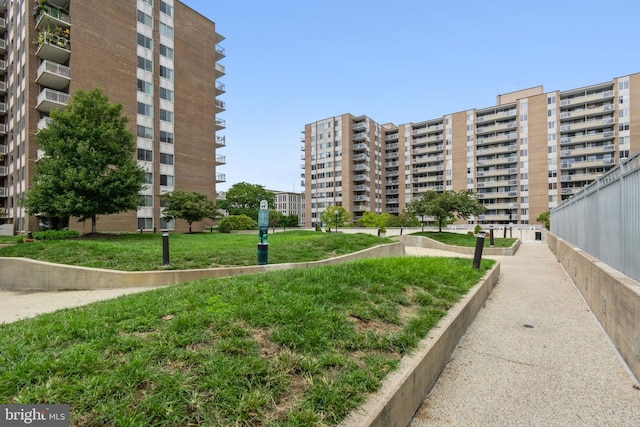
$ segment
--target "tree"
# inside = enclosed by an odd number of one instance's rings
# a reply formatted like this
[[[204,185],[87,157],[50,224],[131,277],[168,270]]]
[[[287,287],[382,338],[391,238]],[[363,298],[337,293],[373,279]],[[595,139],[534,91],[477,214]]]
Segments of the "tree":
[[[165,193],[159,195],[160,200],[166,203],[166,207],[163,211],[163,219],[168,220],[172,220],[177,218],[185,220],[188,224],[189,228],[189,233],[191,233],[192,223],[201,221],[206,218],[214,220],[218,219],[223,216],[218,212],[213,201],[211,201],[204,195],[196,192],[174,191],[173,192]]]
[[[276,227],[282,224],[284,217],[284,215],[279,211],[273,210],[269,210],[269,226],[272,227]]]
[[[292,214],[284,216],[282,225],[284,226],[282,227],[297,227],[299,224],[299,216],[294,214]]]
[[[542,213],[536,218],[536,222],[541,223],[542,223],[547,230],[550,230],[550,213],[551,212],[547,211]]]
[[[377,214],[372,212],[366,211],[358,222],[367,227],[374,227],[379,229],[381,233],[386,232],[386,227],[391,218],[391,214],[384,212],[386,213]]]
[[[457,193],[452,191],[446,191],[442,193],[434,191],[428,191],[422,197],[411,202],[407,206],[406,211],[415,216],[431,216],[438,224],[440,233],[443,226],[454,222],[456,218],[467,220],[472,215],[478,215],[486,210],[484,206],[477,201],[474,194],[464,190]]]
[[[325,209],[325,211],[321,214],[320,221],[326,224],[331,225],[337,226],[343,224],[350,219],[350,215],[343,207],[337,206],[330,206]],[[337,214],[337,221],[336,218],[336,212]]]
[[[91,233],[97,233],[97,216],[118,213],[138,209],[138,194],[145,180],[145,171],[138,166],[134,156],[135,150],[134,136],[127,128],[127,118],[122,115],[122,104],[110,104],[99,88],[88,91],[77,90],[65,109],[51,111],[51,120],[46,128],[39,131],[36,137],[39,148],[45,153],[36,165],[36,174],[32,188],[27,191],[23,204],[29,214],[40,214],[51,217],[76,217],[83,222],[91,218]]]
[[[218,204],[220,208],[227,210],[230,215],[240,215],[244,214],[257,221],[260,204],[261,200],[266,200],[272,209],[275,204],[275,196],[273,192],[265,190],[263,186],[254,184],[249,184],[245,182],[240,182],[231,186],[227,192],[225,200],[220,200]]]

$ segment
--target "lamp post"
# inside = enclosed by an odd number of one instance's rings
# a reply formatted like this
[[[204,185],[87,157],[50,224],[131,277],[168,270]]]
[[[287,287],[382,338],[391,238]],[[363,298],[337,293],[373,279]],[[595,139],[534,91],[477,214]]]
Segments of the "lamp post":
[[[512,221],[513,223],[512,216],[512,210],[516,208],[516,204],[512,203],[509,203],[509,222],[510,234],[510,238],[512,238]]]
[[[338,231],[338,220],[339,214],[337,210],[335,211],[336,223],[336,234]]]

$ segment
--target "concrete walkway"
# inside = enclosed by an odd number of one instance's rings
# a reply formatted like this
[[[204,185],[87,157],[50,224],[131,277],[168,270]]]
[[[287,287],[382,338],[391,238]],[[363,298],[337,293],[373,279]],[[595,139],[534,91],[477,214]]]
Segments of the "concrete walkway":
[[[434,388],[414,418],[411,427],[439,426],[640,426],[640,390],[634,388],[635,382],[617,355],[597,322],[546,244],[522,244],[515,257],[500,257],[502,275],[486,305],[480,312]]]

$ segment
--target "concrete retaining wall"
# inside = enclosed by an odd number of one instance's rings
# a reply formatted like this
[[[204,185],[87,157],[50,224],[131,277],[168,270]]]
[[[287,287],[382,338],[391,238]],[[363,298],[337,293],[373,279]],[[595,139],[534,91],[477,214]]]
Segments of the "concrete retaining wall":
[[[399,369],[391,373],[384,381],[381,389],[356,411],[350,414],[341,427],[354,427],[367,426],[382,427],[407,426],[449,361],[453,352],[480,310],[497,282],[500,274],[500,266],[497,262],[493,268],[465,297],[449,310],[447,314],[421,343],[415,351],[402,359]]]
[[[550,248],[558,260],[562,264],[579,291],[636,378],[640,380],[640,283],[619,272],[564,240],[548,232],[547,241]]]
[[[405,235],[392,238],[408,246],[414,246],[424,248],[435,249],[462,254],[470,255],[474,255],[475,251],[475,247],[464,247],[447,245],[432,239],[422,236]],[[499,248],[495,247],[491,248],[483,247],[483,256],[487,255],[500,256],[511,256],[515,254],[521,243],[519,238],[511,248]]]
[[[135,287],[153,287],[174,284],[197,279],[233,276],[324,265],[337,264],[356,259],[363,258],[397,256],[404,256],[404,245],[400,243],[392,243],[363,250],[355,253],[320,261],[301,263],[273,264],[269,265],[191,270],[173,270],[142,272],[129,272],[62,265],[22,258],[0,257],[0,289],[49,291],[56,290],[80,290],[109,289]]]

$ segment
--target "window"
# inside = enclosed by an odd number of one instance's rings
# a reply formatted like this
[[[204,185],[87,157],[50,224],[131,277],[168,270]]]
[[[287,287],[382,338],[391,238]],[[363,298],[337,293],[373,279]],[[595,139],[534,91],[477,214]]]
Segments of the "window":
[[[145,25],[151,27],[153,26],[153,22],[152,17],[143,12],[139,10],[137,12],[137,18],[138,22],[140,22]]]
[[[161,66],[160,67],[160,76],[169,80],[173,80],[173,70],[167,67]]]
[[[173,49],[166,46],[162,44],[160,44],[159,49],[160,47],[159,51],[160,55],[172,60],[174,59],[174,54]]]
[[[555,145],[551,146],[548,146],[548,153],[555,153],[557,149],[557,146]]]
[[[147,49],[152,49],[153,43],[152,39],[143,35],[139,33],[137,35],[137,44]]]
[[[526,149],[521,149],[520,151],[520,155],[521,157],[528,156],[528,150]]]
[[[548,104],[555,104],[556,102],[556,98],[555,96],[551,96],[549,97],[548,98]]]
[[[141,230],[151,230],[153,227],[153,218],[138,218],[138,229]]]
[[[171,39],[173,39],[173,28],[161,22],[160,25],[160,34],[165,36]]]
[[[550,170],[548,173],[548,177],[550,178],[557,177],[557,170]]]
[[[160,163],[162,164],[173,165],[174,163],[174,156],[171,154],[164,153],[160,153]]]
[[[168,122],[173,123],[174,119],[173,112],[162,109],[160,109],[160,120]]]
[[[139,195],[138,206],[143,207],[152,207],[153,205],[153,196],[151,195]]]
[[[619,131],[625,131],[630,129],[629,123],[623,123],[619,124]]]
[[[153,87],[151,83],[140,79],[138,79],[137,82],[137,90],[144,93],[151,95],[153,94]]]
[[[618,90],[622,90],[630,88],[629,87],[629,82],[627,81],[622,81],[618,83]]]
[[[524,180],[527,179],[528,179],[528,173],[521,173],[520,175],[520,179]]]
[[[160,185],[163,186],[168,186],[173,187],[174,185],[174,177],[170,175],[160,175]]]
[[[169,89],[161,87],[160,88],[160,98],[170,101],[173,101],[174,99],[173,95],[174,95],[173,91]]]
[[[160,3],[160,12],[161,12],[169,16],[172,16],[172,7],[166,3],[161,0]]]
[[[145,172],[145,184],[149,184],[152,185],[153,183],[153,173],[149,172]]]
[[[152,113],[153,109],[151,105],[145,104],[141,102],[137,102],[137,113],[146,116],[152,116]]]
[[[168,143],[169,144],[173,144],[174,142],[174,135],[173,133],[164,131],[160,131],[160,142]]]
[[[153,63],[152,61],[139,56],[137,58],[137,67],[146,71],[151,72],[153,71]]]
[[[137,150],[137,159],[141,161],[145,161],[152,162],[153,160],[153,151],[139,148]]]
[[[137,128],[137,136],[142,138],[153,139],[153,129],[145,126],[138,125]]]
[[[143,0],[143,2],[144,2],[152,6],[153,6],[153,0]]]

